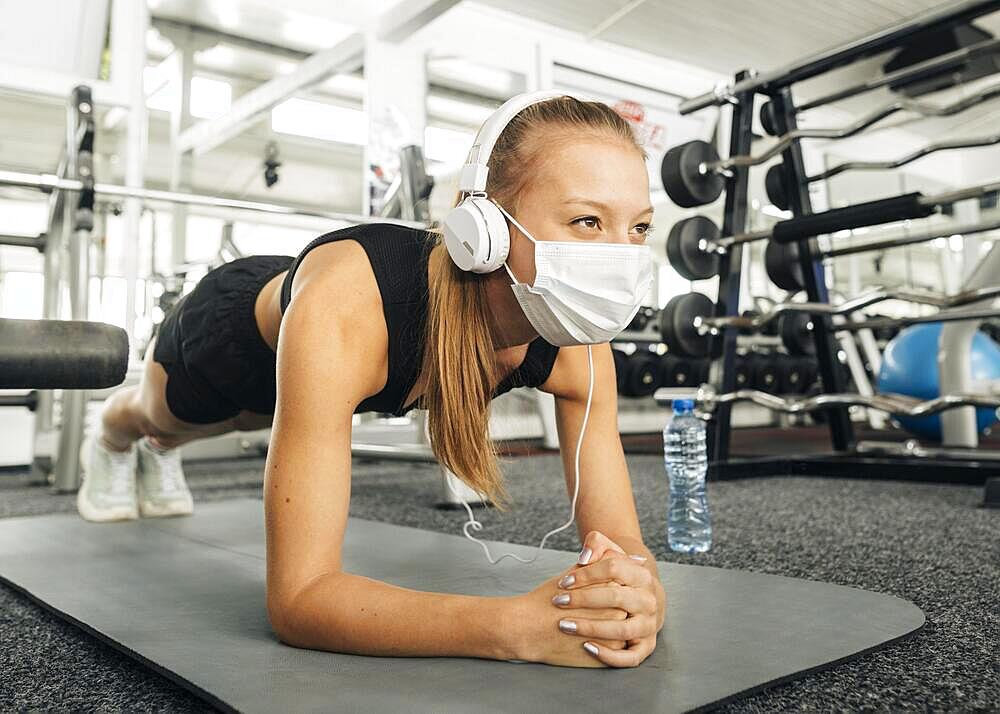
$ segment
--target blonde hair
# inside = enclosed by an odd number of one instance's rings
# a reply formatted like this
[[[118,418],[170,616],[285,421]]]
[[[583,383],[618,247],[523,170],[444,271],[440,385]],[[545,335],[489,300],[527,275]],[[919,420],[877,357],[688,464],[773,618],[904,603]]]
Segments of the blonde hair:
[[[457,267],[448,254],[439,230],[438,238],[429,255],[429,293],[423,365],[429,377],[420,405],[428,410],[428,428],[432,450],[439,462],[472,488],[490,499],[499,510],[506,511],[509,499],[499,466],[497,449],[489,435],[490,406],[498,373],[489,325],[485,275],[466,272]],[[502,131],[488,161],[487,194],[513,212],[528,180],[555,141],[576,139],[581,133],[624,142],[646,156],[627,122],[609,106],[600,102],[586,102],[565,95],[530,105],[517,114]],[[455,205],[462,199],[461,192],[456,198]]]

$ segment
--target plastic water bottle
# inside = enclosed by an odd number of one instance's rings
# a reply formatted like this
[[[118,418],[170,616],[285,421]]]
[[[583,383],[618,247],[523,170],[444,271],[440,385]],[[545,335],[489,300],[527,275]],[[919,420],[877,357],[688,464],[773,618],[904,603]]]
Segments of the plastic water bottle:
[[[689,399],[679,399],[672,401],[673,417],[664,430],[663,437],[665,466],[669,481],[668,539],[670,548],[675,551],[689,553],[705,552],[710,548],[712,539],[711,518],[705,490],[705,480],[707,468],[706,432],[703,422],[694,415],[694,401]]]

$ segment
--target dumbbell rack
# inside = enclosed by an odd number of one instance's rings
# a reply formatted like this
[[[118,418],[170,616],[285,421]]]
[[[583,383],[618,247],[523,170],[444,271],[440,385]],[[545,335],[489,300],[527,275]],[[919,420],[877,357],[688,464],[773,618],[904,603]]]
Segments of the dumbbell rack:
[[[731,402],[719,402],[709,422],[710,479],[782,474],[853,476],[866,473],[888,478],[981,484],[997,466],[987,452],[964,452],[952,449],[872,449],[863,443],[859,449],[847,405],[824,407],[833,453],[746,459],[731,458]],[[732,84],[681,103],[680,111],[683,115],[713,105],[730,105],[732,114],[729,147],[730,156],[750,156],[754,107],[758,93],[764,97],[770,132],[779,137],[797,129],[797,108],[792,96],[793,84],[897,47],[921,33],[967,21],[1000,8],[1000,2],[968,1],[942,7],[775,71],[760,73],[747,70],[737,73]],[[837,346],[831,314],[813,314],[815,353],[824,394],[844,393],[846,385],[837,356]],[[785,254],[798,263],[807,302],[830,305],[822,258],[815,234],[792,242]],[[785,142],[781,153],[785,168],[780,173],[787,202],[794,219],[813,214],[800,142],[798,138]],[[743,244],[736,243],[719,256],[719,287],[713,315],[718,318],[738,316]],[[733,236],[746,231],[749,164],[730,167],[725,184],[723,236]],[[709,354],[713,362],[709,381],[722,394],[735,392],[736,328],[730,327],[709,338]],[[835,93],[829,100],[842,98]]]

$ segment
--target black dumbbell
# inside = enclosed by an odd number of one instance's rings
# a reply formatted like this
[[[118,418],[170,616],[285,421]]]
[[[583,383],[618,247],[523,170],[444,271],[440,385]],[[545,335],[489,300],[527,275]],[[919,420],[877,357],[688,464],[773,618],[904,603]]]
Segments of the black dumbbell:
[[[761,353],[754,353],[748,356],[748,361],[751,374],[750,385],[754,388],[772,394],[778,394],[781,385],[776,362],[772,355]]]
[[[661,386],[661,375],[660,360],[655,354],[648,352],[636,352],[628,358],[626,380],[621,393],[626,396],[640,397],[652,395]]]
[[[778,353],[774,355],[775,364],[778,375],[778,394],[799,394],[803,388],[803,367],[802,358]]]
[[[765,190],[768,197],[774,206],[782,210],[788,210],[790,204],[787,187],[784,163],[778,163],[771,166],[765,174]]]
[[[671,387],[688,387],[697,383],[698,373],[695,360],[666,353],[661,359],[661,374],[662,386]]]
[[[694,324],[695,317],[706,317],[714,314],[714,303],[705,295],[698,293],[689,293],[676,296],[670,300],[660,312],[659,317],[660,334],[663,341],[676,356],[702,358],[708,356],[709,339],[708,335],[700,335]]]
[[[708,279],[718,274],[720,257],[717,252],[702,250],[701,241],[713,242],[720,237],[719,229],[712,220],[705,216],[694,216],[680,220],[671,229],[666,240],[666,250],[668,262],[681,276],[688,280]]]
[[[796,244],[779,244],[770,239],[765,246],[764,256],[766,272],[769,278],[775,285],[783,290],[794,292],[801,290],[804,285],[804,280],[800,262],[798,247]]]
[[[776,127],[776,123],[774,113],[774,108],[772,102],[766,101],[760,106],[759,117],[762,128],[764,132],[771,136],[779,136]]]
[[[748,355],[737,353],[734,360],[735,389],[751,389],[753,377],[752,367]]]
[[[666,152],[661,163],[661,178],[665,191],[678,206],[689,208],[713,203],[721,194],[725,186],[725,180],[723,176],[710,168],[702,172],[701,168],[719,161],[718,153],[708,142],[695,140],[674,147]]]
[[[799,393],[803,394],[817,381],[818,369],[818,364],[815,357],[807,356],[797,357],[799,361],[799,369],[801,373]]]
[[[797,312],[783,312],[778,317],[778,328],[782,343],[789,353],[795,355],[815,355],[815,344],[813,336],[813,321],[809,313]]]

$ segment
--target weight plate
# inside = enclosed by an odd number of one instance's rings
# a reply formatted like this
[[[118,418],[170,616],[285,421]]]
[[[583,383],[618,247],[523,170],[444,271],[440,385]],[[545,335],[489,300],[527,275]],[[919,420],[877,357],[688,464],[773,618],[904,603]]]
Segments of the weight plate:
[[[783,345],[790,354],[797,355],[815,355],[815,345],[812,332],[813,325],[811,316],[806,313],[796,312],[790,313],[786,312],[779,315],[779,331]]]
[[[751,369],[751,383],[754,388],[771,394],[777,394],[780,388],[778,371],[774,355],[758,354],[750,355],[749,361]]]
[[[787,291],[796,292],[803,289],[804,281],[799,259],[798,248],[796,244],[779,244],[770,239],[766,246],[764,255],[766,272],[773,283],[780,288]]]
[[[749,389],[752,383],[752,369],[747,355],[735,354],[734,367],[735,389]]]
[[[778,394],[798,394],[801,388],[802,373],[800,360],[792,356],[781,354],[775,354],[775,366],[778,377]]]
[[[709,204],[718,199],[725,187],[725,179],[719,174],[710,170],[703,174],[699,170],[700,165],[718,161],[719,157],[714,148],[705,141],[695,140],[674,147],[666,152],[661,163],[661,178],[664,188],[672,200],[679,206],[689,208]]]
[[[789,197],[785,180],[784,163],[779,163],[771,166],[765,174],[765,191],[770,201],[778,208],[782,210],[788,210],[790,204]]]
[[[774,109],[773,104],[769,101],[762,103],[759,112],[759,117],[762,129],[770,136],[778,136],[775,126]]]
[[[708,356],[709,339],[708,335],[699,335],[694,323],[696,317],[708,317],[714,314],[714,303],[705,295],[693,292],[676,296],[670,300],[660,313],[660,333],[665,344],[677,356],[702,358]]]
[[[799,368],[802,373],[799,393],[806,393],[811,386],[816,382],[818,374],[818,364],[815,357],[806,356],[799,358]]]
[[[659,358],[650,353],[634,353],[629,359],[628,363],[625,390],[626,395],[639,397],[652,395],[661,385]]]
[[[680,221],[673,226],[668,235],[666,245],[667,258],[673,268],[684,278],[690,280],[702,280],[718,275],[719,269],[719,257],[717,253],[703,250],[698,246],[701,240],[715,241],[720,237],[719,229],[712,220],[704,216],[694,216]]]

